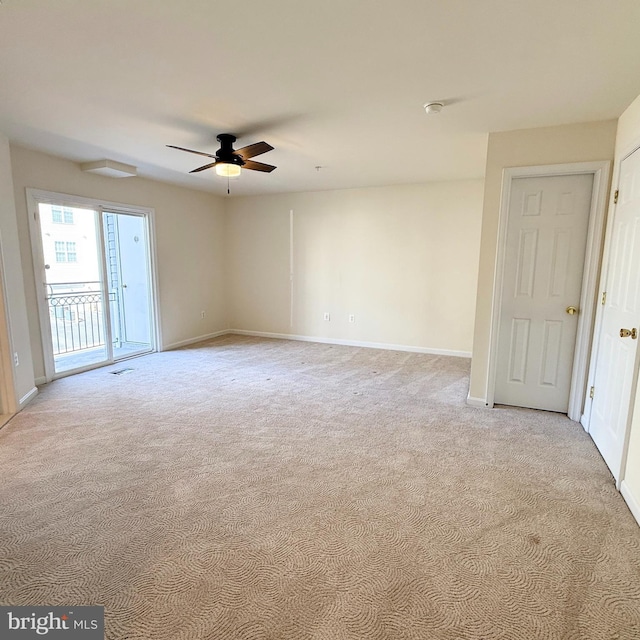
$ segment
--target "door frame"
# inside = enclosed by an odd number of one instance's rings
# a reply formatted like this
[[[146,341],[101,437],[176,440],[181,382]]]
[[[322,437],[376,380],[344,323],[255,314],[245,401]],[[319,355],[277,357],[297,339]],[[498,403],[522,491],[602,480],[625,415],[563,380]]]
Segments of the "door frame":
[[[605,216],[609,186],[610,161],[605,161],[503,168],[501,199],[498,222],[498,228],[489,347],[489,358],[486,396],[488,407],[494,407],[497,366],[500,310],[502,305],[507,235],[512,183],[514,179],[533,177],[551,177],[588,174],[594,175],[580,301],[580,306],[569,397],[568,417],[574,421],[580,421],[585,396],[589,357],[591,349],[591,338],[595,309],[595,295],[598,285]]]
[[[49,311],[45,302],[42,275],[44,271],[44,258],[40,228],[38,217],[40,202],[57,205],[75,206],[95,210],[101,215],[105,209],[117,213],[128,213],[146,217],[148,226],[149,255],[148,260],[151,299],[150,308],[152,317],[151,336],[152,350],[159,351],[162,343],[159,316],[158,283],[156,251],[155,212],[153,208],[138,206],[31,188],[26,188],[26,193],[35,281],[35,285],[39,316],[39,324],[45,371],[45,379],[41,382],[49,382],[55,379],[93,369],[113,362],[112,354],[108,361],[72,370],[68,372],[55,373],[53,358],[53,350],[50,330],[45,330],[49,324]],[[101,217],[97,225],[97,229],[101,245],[103,246],[103,226]],[[104,248],[99,256],[101,273],[105,267]],[[110,324],[109,312],[105,312],[105,323]],[[111,354],[111,345],[107,345],[108,353]]]

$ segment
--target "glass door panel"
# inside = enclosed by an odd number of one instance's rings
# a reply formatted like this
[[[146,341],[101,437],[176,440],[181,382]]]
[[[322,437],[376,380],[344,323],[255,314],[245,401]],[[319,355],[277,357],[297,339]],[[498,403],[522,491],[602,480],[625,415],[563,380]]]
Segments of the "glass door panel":
[[[146,216],[140,215],[104,210],[103,219],[111,322],[113,341],[113,356],[116,360],[152,350],[152,323],[150,275],[149,264],[149,246]]]
[[[54,370],[56,374],[89,367],[108,361],[111,357],[108,342],[108,329],[106,319],[106,304],[102,279],[102,255],[97,224],[97,212],[92,209],[41,203],[39,205],[40,228],[45,269],[45,291],[53,352]]]

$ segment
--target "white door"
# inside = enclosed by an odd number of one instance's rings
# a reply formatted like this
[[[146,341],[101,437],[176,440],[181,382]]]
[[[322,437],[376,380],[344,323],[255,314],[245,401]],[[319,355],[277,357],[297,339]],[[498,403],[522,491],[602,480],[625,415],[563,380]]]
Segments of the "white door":
[[[605,302],[602,314],[593,380],[593,397],[588,430],[615,478],[619,476],[630,403],[630,398],[638,340],[635,336],[640,327],[640,149],[621,162],[618,203],[615,209],[610,241],[607,277],[602,289]]]
[[[589,219],[593,186],[593,173],[576,175],[518,178],[513,179],[509,206],[501,308],[499,321],[494,402],[498,403],[567,413],[568,407]]]

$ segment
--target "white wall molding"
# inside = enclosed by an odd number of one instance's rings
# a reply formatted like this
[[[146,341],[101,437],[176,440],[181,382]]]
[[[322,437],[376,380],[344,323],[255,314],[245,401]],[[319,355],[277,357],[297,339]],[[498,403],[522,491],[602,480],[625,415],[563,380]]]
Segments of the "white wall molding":
[[[466,402],[468,406],[479,408],[489,408],[487,402],[485,398],[473,397],[468,394]]]
[[[232,329],[225,333],[231,334],[289,340],[330,344],[387,350],[410,352],[467,358],[471,358],[471,352],[405,345],[390,344],[373,342],[368,342],[300,335],[241,330]]]
[[[620,491],[632,514],[640,526],[640,504],[632,493],[628,485],[623,480],[620,487]]]
[[[166,351],[175,349],[197,343],[202,342],[231,333],[238,333],[230,330],[222,330],[220,331],[203,335],[188,339],[166,345],[161,348],[161,351]]]
[[[27,404],[33,400],[38,393],[38,389],[35,385],[32,389],[19,400],[19,405],[20,409],[24,408]]]

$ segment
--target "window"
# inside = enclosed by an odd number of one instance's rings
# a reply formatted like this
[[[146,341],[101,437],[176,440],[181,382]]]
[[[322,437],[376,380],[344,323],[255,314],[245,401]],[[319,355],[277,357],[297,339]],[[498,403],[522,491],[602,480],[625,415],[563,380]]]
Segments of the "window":
[[[66,208],[52,207],[52,222],[59,224],[74,224],[74,219],[73,210]]]
[[[55,241],[55,250],[56,262],[77,262],[76,242],[69,242]]]

